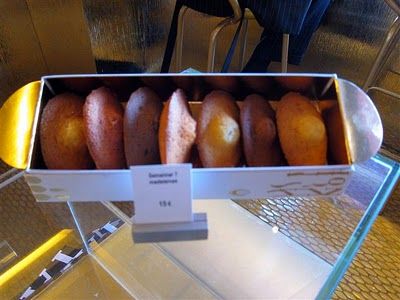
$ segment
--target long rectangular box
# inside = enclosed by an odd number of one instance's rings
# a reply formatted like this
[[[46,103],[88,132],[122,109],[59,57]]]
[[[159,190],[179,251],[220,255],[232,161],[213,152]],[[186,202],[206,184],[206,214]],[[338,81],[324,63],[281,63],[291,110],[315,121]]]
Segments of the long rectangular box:
[[[317,103],[323,100],[338,101],[342,117],[347,148],[348,164],[311,166],[247,167],[223,168],[192,168],[192,193],[194,199],[241,199],[290,196],[330,196],[342,194],[348,183],[354,167],[354,163],[368,159],[378,151],[382,140],[382,126],[378,113],[367,95],[352,83],[338,78],[331,74],[259,74],[255,75],[229,74],[147,74],[113,75],[80,75],[46,76],[41,79],[41,86],[34,116],[25,178],[38,201],[133,201],[130,169],[112,170],[52,170],[46,169],[41,155],[39,139],[39,121],[44,107],[50,98],[67,90],[65,80],[75,82],[73,88],[79,89],[88,78],[106,84],[116,85],[122,90],[127,87],[120,86],[123,82],[129,80],[141,85],[145,82],[161,94],[170,89],[166,84],[187,77],[203,82],[205,78],[232,78],[237,84],[234,88],[235,97],[239,103],[247,95],[256,91],[244,84],[246,78],[261,78],[269,80],[271,85],[266,95],[273,107],[280,98],[287,90],[278,85],[274,78],[281,77],[312,78],[312,84],[304,93]],[[202,98],[207,91],[197,87],[191,96],[196,100],[191,103],[194,113],[201,104]],[[121,96],[121,102],[127,102],[130,93]],[[162,100],[168,100],[167,95]]]

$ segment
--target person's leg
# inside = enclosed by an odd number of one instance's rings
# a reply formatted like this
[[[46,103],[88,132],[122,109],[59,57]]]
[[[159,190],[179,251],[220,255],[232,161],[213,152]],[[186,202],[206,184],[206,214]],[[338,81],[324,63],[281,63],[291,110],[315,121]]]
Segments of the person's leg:
[[[299,64],[310,42],[312,35],[317,29],[326,10],[331,0],[313,0],[307,13],[301,30],[298,35],[290,35],[289,44],[289,64]],[[256,47],[248,62],[242,72],[266,72],[269,64],[272,61],[281,61],[282,39],[283,33],[272,32],[265,28],[261,36],[259,44]]]
[[[251,73],[262,72],[266,72],[269,65],[272,59],[273,53],[277,48],[281,47],[282,39],[282,34],[278,34],[270,32],[266,29],[264,29],[260,38],[260,40],[253,52],[249,60],[246,65],[241,72]]]
[[[299,34],[290,37],[289,46],[289,63],[296,65],[300,64],[305,53],[310,43],[312,37],[315,32],[318,28],[325,13],[330,3],[330,0],[313,0],[310,7],[305,19],[301,30]]]

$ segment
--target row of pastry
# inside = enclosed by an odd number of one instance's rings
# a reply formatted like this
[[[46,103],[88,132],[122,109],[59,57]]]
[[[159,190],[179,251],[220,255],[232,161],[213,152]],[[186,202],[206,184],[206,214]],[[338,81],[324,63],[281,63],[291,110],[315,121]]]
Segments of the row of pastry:
[[[338,163],[347,163],[347,157],[337,102],[331,102],[324,115],[312,101],[299,93],[289,92],[272,108],[269,101],[259,94],[249,94],[239,105],[230,93],[220,90],[213,90],[206,95],[199,106],[198,113],[194,118],[184,90],[176,89],[165,103],[150,87],[140,87],[131,94],[127,103],[121,103],[116,94],[110,89],[103,86],[93,90],[86,98],[70,92],[57,95],[48,101],[44,108],[40,121],[40,144],[45,165],[50,169],[122,169],[132,165],[180,163],[190,162],[196,167],[215,167],[301,165],[322,165],[328,163],[328,152],[333,152],[333,162]]]

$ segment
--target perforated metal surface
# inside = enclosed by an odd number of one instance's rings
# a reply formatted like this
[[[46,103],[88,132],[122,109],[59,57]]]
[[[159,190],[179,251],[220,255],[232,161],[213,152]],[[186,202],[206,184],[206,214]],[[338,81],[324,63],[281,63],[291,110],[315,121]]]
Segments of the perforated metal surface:
[[[0,190],[0,241],[6,240],[15,251],[20,259],[33,250],[57,232],[59,228],[47,218],[37,204],[24,180],[22,178]],[[6,168],[4,164],[0,162],[0,169],[2,174]]]
[[[336,206],[331,198],[311,198],[287,197],[279,199],[260,199],[256,201],[247,200],[245,201],[238,201],[239,204],[270,225],[278,228],[278,230],[333,265],[350,235],[354,229],[360,217],[360,212],[353,208],[348,198],[344,197],[336,198]],[[337,204],[349,207],[346,211],[342,211],[336,207]]]
[[[335,293],[334,299],[399,299],[400,295],[400,283],[398,279],[400,271],[400,242],[399,238],[400,234],[400,185],[398,185],[393,194],[391,199],[387,204],[384,210],[373,226],[358,254],[355,258]]]
[[[330,199],[318,198],[310,199],[292,197],[275,200],[269,199],[262,199],[255,201],[242,201],[238,203],[272,226],[277,226],[281,232],[327,261],[333,264],[360,219],[360,210],[353,205],[349,197],[338,197],[336,204]],[[345,276],[335,292],[334,299],[398,299],[400,295],[400,285],[398,279],[400,267],[400,242],[398,238],[400,234],[400,226],[397,222],[400,218],[400,203],[394,199],[388,203],[382,216],[379,216],[373,228]],[[337,205],[346,207],[346,212],[340,211]],[[400,193],[400,188],[396,189],[397,198]]]
[[[310,198],[290,197],[278,199],[260,199],[256,201],[247,200],[237,202],[271,226],[276,226],[278,230],[333,265],[361,217],[367,204],[364,200],[358,201],[349,196],[341,196],[334,198]],[[368,235],[363,245],[335,292],[333,299],[400,299],[400,284],[398,280],[400,265],[400,242],[398,238],[400,234],[400,186],[397,187],[382,213],[377,219],[371,231]],[[361,183],[366,180],[373,181],[375,176],[379,176],[379,166],[372,175],[361,168],[357,181]],[[366,184],[357,184],[358,190],[350,193],[368,193]],[[370,192],[374,193],[373,183],[369,185]]]

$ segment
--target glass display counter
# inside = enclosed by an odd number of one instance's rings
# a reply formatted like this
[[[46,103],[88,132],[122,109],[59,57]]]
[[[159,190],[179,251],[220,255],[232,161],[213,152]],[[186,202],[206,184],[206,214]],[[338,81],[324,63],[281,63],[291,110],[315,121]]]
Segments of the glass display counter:
[[[130,203],[107,202],[67,203],[63,209],[71,213],[70,223],[64,222],[66,227],[41,245],[43,254],[29,259],[37,263],[41,256],[42,263],[18,272],[30,272],[30,277],[24,281],[18,281],[11,294],[11,287],[3,284],[9,270],[4,271],[0,277],[3,282],[0,293],[7,298],[36,298],[40,299],[97,297],[101,299],[158,298],[186,299],[191,298],[274,298],[287,299],[310,298],[325,299],[331,296],[363,241],[374,221],[383,207],[399,177],[399,164],[379,154],[362,164],[356,165],[356,171],[344,195],[336,197],[288,197],[265,199],[232,201],[228,200],[194,200],[195,212],[208,212],[208,240],[138,244],[134,243],[132,237],[133,226],[131,220],[134,209]],[[62,204],[46,203],[47,214],[55,213],[51,208]]]

